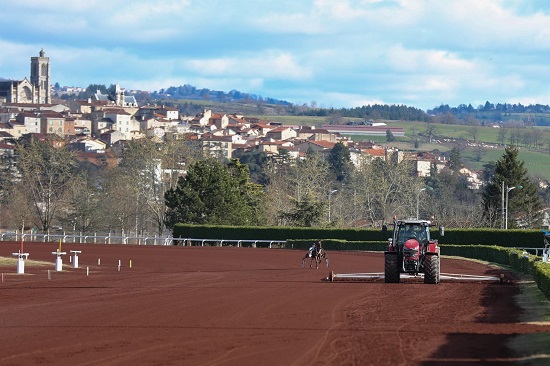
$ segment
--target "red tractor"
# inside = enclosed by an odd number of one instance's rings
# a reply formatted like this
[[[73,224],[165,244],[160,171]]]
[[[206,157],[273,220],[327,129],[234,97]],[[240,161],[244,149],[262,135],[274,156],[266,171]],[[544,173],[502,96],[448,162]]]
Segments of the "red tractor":
[[[395,220],[392,238],[388,239],[388,247],[384,254],[385,260],[385,283],[399,283],[401,278],[402,273],[414,276],[421,274],[424,276],[424,283],[431,284],[436,284],[440,282],[440,249],[437,240],[430,239],[430,230],[431,222],[425,220],[410,219],[406,220]],[[440,228],[440,235],[443,236],[443,228]]]

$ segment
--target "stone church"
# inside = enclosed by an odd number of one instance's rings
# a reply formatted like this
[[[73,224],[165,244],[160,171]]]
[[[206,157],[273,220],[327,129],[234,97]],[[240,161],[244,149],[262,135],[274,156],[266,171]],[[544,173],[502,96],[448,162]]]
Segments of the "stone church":
[[[35,104],[51,104],[50,77],[50,62],[49,57],[45,57],[45,52],[41,50],[38,57],[31,57],[31,66],[30,81],[26,77],[22,80],[4,80],[0,79],[0,103],[12,103]]]

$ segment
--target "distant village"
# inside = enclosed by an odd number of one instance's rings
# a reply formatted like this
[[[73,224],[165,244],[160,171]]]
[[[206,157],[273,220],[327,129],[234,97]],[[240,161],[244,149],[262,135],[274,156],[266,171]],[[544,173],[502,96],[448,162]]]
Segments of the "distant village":
[[[373,124],[367,125],[324,125],[319,127],[288,125],[274,121],[262,120],[237,114],[222,114],[207,110],[195,116],[182,116],[177,109],[162,105],[138,105],[135,98],[118,85],[106,95],[98,91],[86,100],[76,100],[60,103],[52,103],[52,90],[50,80],[50,61],[41,50],[38,57],[31,57],[31,78],[20,80],[0,80],[0,154],[15,154],[15,141],[24,135],[30,134],[38,136],[52,134],[59,136],[70,149],[76,152],[77,158],[99,165],[110,157],[109,152],[111,148],[126,141],[147,138],[159,143],[170,140],[192,140],[200,146],[205,154],[221,158],[237,158],[247,153],[261,152],[271,156],[278,155],[282,149],[291,159],[300,159],[309,151],[328,154],[338,141],[348,147],[353,164],[358,164],[363,158],[395,159],[399,162],[405,159],[414,162],[416,173],[419,177],[429,176],[433,167],[439,172],[448,165],[445,157],[426,152],[420,153],[408,153],[368,141],[352,141],[350,135],[386,136],[388,129],[396,137],[404,136],[404,129]],[[460,173],[466,176],[470,189],[479,189],[482,183],[476,173],[463,169]]]

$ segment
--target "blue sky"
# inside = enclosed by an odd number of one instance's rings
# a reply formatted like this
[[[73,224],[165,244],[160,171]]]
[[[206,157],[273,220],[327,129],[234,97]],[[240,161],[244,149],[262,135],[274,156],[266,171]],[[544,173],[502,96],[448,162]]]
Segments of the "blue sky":
[[[227,91],[232,89],[301,104],[314,102],[321,107],[352,107],[377,103],[410,105],[424,110],[444,104],[456,106],[462,103],[478,106],[488,100],[494,103],[550,104],[550,1],[541,0],[201,0],[20,0],[3,2],[0,14],[0,77],[19,80],[30,76],[30,58],[44,49],[52,64],[52,81],[64,86],[87,86],[91,84],[117,84],[126,89],[154,90],[187,84],[202,88]]]

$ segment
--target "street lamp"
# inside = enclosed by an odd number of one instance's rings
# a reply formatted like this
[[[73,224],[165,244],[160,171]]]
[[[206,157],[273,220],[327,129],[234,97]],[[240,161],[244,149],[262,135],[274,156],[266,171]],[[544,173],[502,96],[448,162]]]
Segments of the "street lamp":
[[[328,194],[328,221],[330,224],[331,220],[331,195],[336,192],[338,191],[336,190],[330,190]]]
[[[420,189],[417,193],[417,197],[416,214],[416,218],[419,219],[419,201],[420,193],[423,191],[428,189],[429,190],[433,191],[433,188],[428,186],[425,187]]]
[[[505,210],[505,228],[507,231],[508,227],[508,204],[509,192],[514,189],[519,189],[524,188],[520,185],[511,187],[506,186],[506,191]]]

